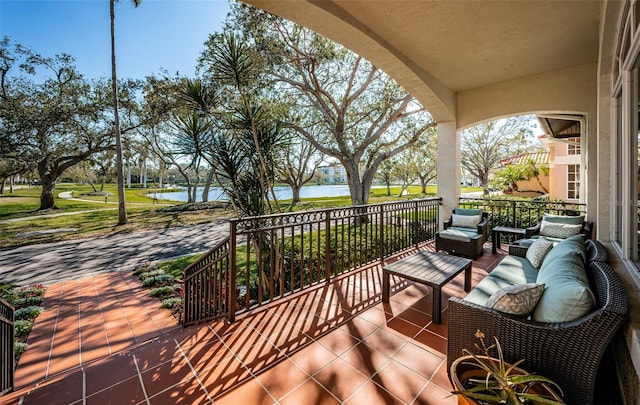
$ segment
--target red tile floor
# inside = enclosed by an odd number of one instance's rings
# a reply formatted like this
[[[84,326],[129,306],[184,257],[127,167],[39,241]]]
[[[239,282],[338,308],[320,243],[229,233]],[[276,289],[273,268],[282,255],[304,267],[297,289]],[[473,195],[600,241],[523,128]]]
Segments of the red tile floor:
[[[186,328],[180,328],[167,311],[159,308],[159,303],[139,287],[137,280],[128,274],[114,273],[53,285],[48,288],[44,311],[29,338],[30,348],[22,357],[16,371],[17,391],[0,398],[0,403],[13,404],[307,404],[456,404],[456,398],[449,396],[450,386],[446,372],[446,308],[441,325],[431,323],[431,290],[425,286],[392,277],[392,293],[389,305],[381,303],[381,271],[379,265],[362,269],[242,315],[231,325],[222,320]],[[474,286],[500,260],[504,252],[492,255],[487,244],[484,256],[473,263]],[[464,272],[443,288],[443,306],[451,295],[463,296]]]

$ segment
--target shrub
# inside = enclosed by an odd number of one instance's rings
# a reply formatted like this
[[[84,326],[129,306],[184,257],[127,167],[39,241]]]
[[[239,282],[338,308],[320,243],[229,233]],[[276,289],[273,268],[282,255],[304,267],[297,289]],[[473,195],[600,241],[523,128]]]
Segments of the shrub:
[[[14,342],[14,356],[17,360],[28,348],[28,344],[24,342],[16,342],[18,341]]]
[[[16,320],[14,324],[14,335],[17,337],[24,337],[28,335],[32,329],[33,325],[32,321],[22,319],[20,320]]]
[[[135,275],[140,276],[140,274],[150,270],[149,269],[152,267],[152,263],[150,262],[145,262],[145,263],[135,266],[132,272]]]
[[[144,272],[139,275],[139,278],[144,281],[145,279],[156,277],[156,276],[165,274],[165,271],[160,269],[155,269],[155,270]]]
[[[34,284],[31,285],[20,287],[14,290],[14,294],[15,294],[17,298],[39,297],[43,297],[47,288],[41,284]]]
[[[40,296],[27,296],[29,297],[19,298],[15,298],[13,301],[13,306],[17,308],[21,308],[27,306],[37,306],[41,304],[43,300],[44,299]]]
[[[154,297],[159,297],[167,295],[173,293],[175,290],[173,286],[164,286],[156,288],[155,288],[151,290],[150,295]]]
[[[178,297],[173,297],[162,300],[162,307],[165,308],[172,309],[177,306],[177,305],[182,303],[182,299]]]
[[[43,309],[42,307],[34,306],[27,306],[29,307],[20,308],[15,311],[14,315],[16,320],[32,320],[39,316]]]

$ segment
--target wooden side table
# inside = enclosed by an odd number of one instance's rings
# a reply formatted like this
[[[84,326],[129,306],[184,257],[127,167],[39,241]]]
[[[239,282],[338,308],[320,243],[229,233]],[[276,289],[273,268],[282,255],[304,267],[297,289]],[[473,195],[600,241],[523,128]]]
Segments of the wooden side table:
[[[500,238],[501,234],[507,234],[514,235],[516,239],[523,239],[526,233],[526,230],[522,228],[517,228],[498,226],[493,228],[492,229],[492,252],[495,253],[497,252],[497,248],[500,244]]]
[[[390,273],[413,281],[419,283],[431,286],[433,290],[432,311],[432,318],[434,323],[441,324],[441,290],[443,286],[457,275],[464,270],[465,274],[464,289],[468,292],[471,288],[472,261],[467,259],[445,254],[421,251],[399,260],[388,265],[383,266],[383,277],[382,302],[389,303],[390,277]]]

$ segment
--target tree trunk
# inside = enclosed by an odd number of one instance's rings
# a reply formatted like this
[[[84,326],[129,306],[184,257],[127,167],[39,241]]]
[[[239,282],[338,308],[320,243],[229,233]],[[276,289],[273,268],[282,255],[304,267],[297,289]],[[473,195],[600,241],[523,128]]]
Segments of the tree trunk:
[[[3,195],[4,193],[5,186],[6,180],[6,178],[4,178],[0,183],[0,195]]]
[[[301,186],[294,185],[290,185],[290,186],[292,190],[292,203],[295,204],[299,203],[300,201],[300,194]]]
[[[42,190],[39,210],[43,210],[55,208],[55,184],[56,182],[54,178],[50,176],[41,176],[42,186]]]
[[[391,196],[390,186],[390,182],[386,182],[387,194],[387,196]]]
[[[111,59],[112,81],[112,91],[114,115],[114,125],[116,150],[117,172],[118,214],[118,225],[123,225],[127,223],[127,217],[125,201],[124,173],[123,168],[122,143],[121,137],[119,117],[117,73],[116,68],[115,37],[115,0],[110,0],[110,17],[111,39]]]
[[[132,180],[130,163],[128,160],[126,165],[127,167],[127,188],[131,188],[131,184]]]
[[[207,177],[202,194],[202,201],[207,203],[209,195],[210,187],[213,181],[214,175],[213,170],[210,170]]]

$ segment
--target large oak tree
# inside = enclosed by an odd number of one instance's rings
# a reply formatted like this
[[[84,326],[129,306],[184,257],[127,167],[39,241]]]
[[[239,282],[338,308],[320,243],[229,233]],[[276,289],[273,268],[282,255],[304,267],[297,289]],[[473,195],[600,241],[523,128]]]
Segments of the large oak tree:
[[[246,41],[250,41],[262,57],[274,97],[289,103],[289,115],[284,125],[295,130],[323,154],[337,159],[345,167],[353,205],[367,204],[372,183],[378,168],[383,161],[396,155],[417,142],[427,129],[436,125],[432,118],[417,101],[386,74],[372,64],[341,46],[305,28],[251,7],[238,4],[233,7],[228,29],[235,29],[243,32]],[[206,59],[208,48],[203,54]]]
[[[10,158],[36,168],[42,185],[40,210],[55,208],[54,194],[56,182],[66,169],[90,158],[93,154],[114,148],[109,132],[111,122],[106,114],[108,103],[108,85],[103,82],[88,82],[77,72],[72,56],[63,54],[52,57],[43,57],[5,39],[0,44],[0,123],[0,140],[3,145],[1,158]],[[28,74],[38,74],[42,81],[31,78]]]

